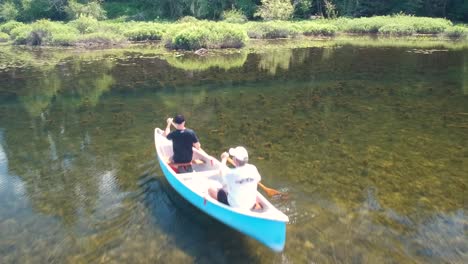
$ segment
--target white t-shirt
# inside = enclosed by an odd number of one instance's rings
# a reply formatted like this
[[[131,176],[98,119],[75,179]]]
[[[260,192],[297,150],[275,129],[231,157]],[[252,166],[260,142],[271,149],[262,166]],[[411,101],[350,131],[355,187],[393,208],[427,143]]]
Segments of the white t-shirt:
[[[234,168],[229,170],[225,176],[225,180],[227,187],[227,194],[228,202],[231,207],[250,209],[255,205],[257,192],[257,185],[261,178],[260,174],[255,166],[250,164],[246,164],[243,166]]]

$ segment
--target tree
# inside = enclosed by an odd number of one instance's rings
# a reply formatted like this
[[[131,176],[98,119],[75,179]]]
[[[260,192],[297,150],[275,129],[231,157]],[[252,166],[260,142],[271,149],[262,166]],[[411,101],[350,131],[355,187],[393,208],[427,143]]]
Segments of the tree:
[[[255,15],[260,17],[265,20],[286,20],[290,19],[293,13],[294,9],[290,1],[288,0],[261,0],[262,4],[259,8]]]
[[[18,15],[18,11],[14,3],[10,2],[6,2],[0,5],[0,19],[5,21],[14,20],[16,19]]]

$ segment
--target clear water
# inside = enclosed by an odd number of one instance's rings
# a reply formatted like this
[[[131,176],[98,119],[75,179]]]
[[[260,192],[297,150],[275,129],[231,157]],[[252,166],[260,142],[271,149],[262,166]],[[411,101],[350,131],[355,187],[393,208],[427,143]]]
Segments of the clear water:
[[[467,216],[468,134],[468,48],[378,47],[337,43],[319,47],[249,49],[199,57],[188,54],[162,52],[151,47],[99,51],[53,50],[36,50],[2,47],[0,54],[0,254],[0,263],[462,263],[468,262]],[[265,185],[288,193],[288,197],[272,199],[272,203],[289,216],[286,247],[282,253],[274,253],[257,242],[208,217],[183,200],[167,183],[156,161],[152,129],[165,126],[165,119],[178,112],[186,114],[188,126],[196,131],[205,150],[216,157],[231,146],[242,145],[249,150],[251,162],[259,168]]]

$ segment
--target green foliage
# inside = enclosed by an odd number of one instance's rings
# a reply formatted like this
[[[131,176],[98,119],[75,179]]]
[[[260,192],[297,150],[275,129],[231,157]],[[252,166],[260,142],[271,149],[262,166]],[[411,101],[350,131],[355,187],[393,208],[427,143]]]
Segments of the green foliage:
[[[247,18],[243,13],[241,10],[231,9],[232,10],[224,11],[222,14],[222,18],[225,22],[232,23],[243,23],[247,22]]]
[[[25,25],[23,23],[15,21],[10,21],[6,23],[1,25],[0,28],[0,32],[4,32],[5,33],[10,34],[11,31],[16,28],[20,26]]]
[[[403,19],[409,19],[408,23],[412,24],[415,29],[416,33],[425,34],[436,34],[444,32],[446,29],[452,26],[451,22],[445,19],[439,18],[416,17],[411,17],[405,16],[407,17],[403,17]]]
[[[94,18],[98,20],[101,20],[106,18],[106,12],[101,6],[99,2],[97,2],[93,1],[86,4],[82,4],[77,2],[73,0],[71,0],[68,5],[65,9],[66,12],[71,19],[76,19],[82,16],[84,16]]]
[[[0,32],[0,42],[5,42],[9,41],[10,38],[9,35],[3,32]]]
[[[458,26],[452,26],[454,27],[447,28],[444,33],[447,37],[451,38],[458,39],[468,38],[468,27]]]
[[[344,31],[350,33],[378,33],[380,28],[387,25],[393,25],[384,30],[391,30],[391,28],[397,31],[397,27],[400,27],[401,31],[407,31],[410,27],[414,28],[414,33],[425,34],[436,34],[441,33],[446,29],[452,25],[452,23],[446,19],[436,18],[418,17],[403,15],[396,15],[392,16],[379,16],[367,18],[367,17],[352,19],[343,19],[339,20],[340,28]]]
[[[416,32],[415,31],[414,27],[412,25],[404,24],[388,24],[383,26],[379,29],[379,33],[381,34],[395,36],[404,36],[411,35]]]
[[[103,3],[103,7],[106,12],[108,18],[113,19],[124,17],[125,18],[130,17],[134,17],[138,14],[142,12],[143,8],[140,8],[139,3],[134,1],[124,1],[114,2],[106,1]]]
[[[169,32],[165,36],[166,46],[170,48],[179,49],[193,50],[201,48],[239,48],[245,45],[248,38],[244,30],[235,25],[222,22],[200,22],[196,23],[185,23],[172,27]]]
[[[185,16],[177,20],[178,23],[195,23],[199,21],[198,19],[192,16]]]
[[[295,0],[294,3],[293,8],[294,6],[294,17],[301,18],[307,18],[309,17],[311,13],[311,9],[313,0]]]
[[[80,17],[70,22],[67,24],[75,28],[82,34],[97,32],[98,31],[99,23],[96,18],[85,16],[80,16]]]
[[[6,21],[15,20],[18,16],[19,12],[17,8],[13,2],[7,1],[9,2],[5,2],[2,4],[0,4],[0,20]]]
[[[129,40],[135,41],[154,40],[161,40],[163,35],[165,31],[164,27],[160,24],[152,23],[138,22],[140,23],[133,22],[135,23],[128,23],[125,28],[124,32],[124,36]]]
[[[335,25],[328,24],[324,24],[312,22],[308,22],[304,23],[300,23],[300,32],[306,36],[333,36],[337,33],[338,29]]]
[[[293,24],[289,22],[279,21],[270,21],[268,22],[250,22],[245,25],[245,28],[249,37],[259,39],[266,39],[287,38],[296,37],[300,32],[299,28],[298,28]]]
[[[350,33],[377,33],[380,28],[385,25],[388,21],[385,21],[385,19],[381,17],[374,17],[370,18],[364,17],[363,18],[359,18],[350,20],[347,20],[347,22],[344,26],[344,31]]]
[[[289,0],[261,0],[262,4],[259,8],[255,15],[262,18],[264,20],[287,20],[291,18],[294,11],[294,8]]]
[[[334,3],[330,0],[324,0],[325,9],[325,13],[327,18],[332,18],[332,19],[337,17],[338,15],[336,7]]]
[[[60,22],[52,22],[48,20],[39,20],[34,23],[17,27],[11,31],[11,36],[16,44],[41,45],[55,45],[54,38],[55,35],[62,35],[66,34],[77,35],[80,33],[75,28],[71,27]]]

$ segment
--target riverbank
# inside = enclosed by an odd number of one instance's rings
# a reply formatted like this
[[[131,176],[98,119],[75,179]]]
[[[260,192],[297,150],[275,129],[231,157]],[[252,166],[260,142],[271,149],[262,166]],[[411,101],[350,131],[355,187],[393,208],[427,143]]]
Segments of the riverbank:
[[[365,35],[397,38],[417,36],[428,36],[451,40],[468,41],[468,25],[463,24],[455,25],[449,20],[438,18],[417,17],[400,15],[352,19],[348,18],[308,20],[298,21],[279,21],[234,23],[199,20],[192,17],[184,18],[172,23],[164,22],[118,22],[110,20],[102,21],[86,17],[81,17],[67,23],[39,20],[30,24],[12,21],[0,25],[0,42],[13,45],[46,46],[78,46],[91,47],[102,46],[106,47],[127,45],[131,43],[145,41],[162,41],[167,49],[182,50],[238,48],[245,47],[252,39],[272,39],[333,38],[340,36],[354,36],[359,37]]]

